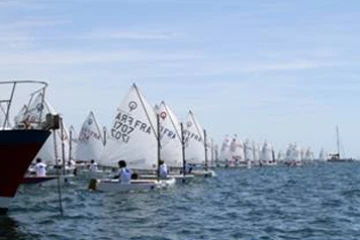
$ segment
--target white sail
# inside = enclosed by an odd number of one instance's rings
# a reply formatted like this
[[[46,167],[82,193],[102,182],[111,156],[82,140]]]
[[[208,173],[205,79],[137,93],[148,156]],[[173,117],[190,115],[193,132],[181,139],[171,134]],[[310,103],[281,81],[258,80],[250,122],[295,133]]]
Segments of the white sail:
[[[206,143],[206,152],[207,156],[206,154],[207,165],[210,166],[211,164],[212,158],[211,160],[212,156],[212,145],[211,140],[208,136],[207,138]]]
[[[301,160],[306,160],[306,149],[305,148],[301,148],[300,152]]]
[[[263,147],[262,146],[261,156],[261,160],[264,161],[268,162],[273,160],[273,157],[272,146],[269,142],[265,141]]]
[[[277,161],[280,161],[281,162],[285,160],[286,158],[285,153],[281,150],[279,150],[277,157]]]
[[[294,153],[294,148],[292,144],[290,143],[288,146],[286,153],[286,158],[285,156],[286,161],[292,161],[296,160],[294,159],[294,155],[293,151]]]
[[[230,139],[228,135],[226,135],[223,141],[222,146],[220,152],[219,160],[222,162],[225,162],[231,160],[230,149]]]
[[[205,162],[205,156],[204,135],[203,128],[201,127],[199,123],[196,119],[194,115],[191,111],[189,111],[184,127],[185,152],[185,158],[188,164],[204,164]]]
[[[18,119],[19,123],[21,121],[25,121],[25,120],[31,124],[45,121],[46,117],[46,114],[50,113],[53,114],[58,114],[55,110],[44,97],[43,93],[38,93],[37,95],[33,96],[32,97],[22,120],[20,116]]]
[[[299,146],[295,143],[293,146],[293,160],[297,161],[295,162],[300,162],[302,160],[301,157],[301,150],[300,146]]]
[[[24,117],[27,111],[27,107],[28,106],[24,105],[23,106],[19,112],[14,118],[15,127],[16,126],[18,126],[24,124],[22,121],[24,120]]]
[[[92,160],[99,161],[101,155],[104,148],[104,142],[102,134],[102,130],[98,124],[95,117],[94,113],[91,111],[87,117],[83,124],[77,141],[77,145],[75,155],[76,160],[88,161]]]
[[[241,140],[239,139],[238,138],[235,134],[230,145],[230,151],[232,159],[233,160],[237,162],[241,162],[245,161],[244,146]]]
[[[69,159],[72,160],[77,159],[75,158],[76,152],[78,139],[78,135],[74,127],[72,126],[70,126],[69,133]]]
[[[216,165],[217,145],[215,144],[213,139],[211,139],[211,151],[210,166],[214,166]]]
[[[253,147],[254,155],[253,153],[254,157],[254,162],[259,162],[260,160],[260,147],[258,143],[253,142]]]
[[[160,131],[161,147],[161,151],[160,155],[162,160],[164,160],[166,164],[170,167],[182,167],[183,165],[182,147],[181,126],[179,121],[175,115],[171,110],[165,103],[166,102],[161,102],[160,106],[157,107],[158,112],[160,117]]]
[[[133,84],[128,93],[121,103],[117,110],[107,138],[106,144],[101,158],[98,164],[110,167],[118,167],[118,160],[125,160],[129,168],[145,170],[156,170],[158,161],[157,150],[158,150],[157,131],[157,121],[155,111],[139,91],[135,84]]]
[[[310,147],[306,150],[305,159],[308,161],[313,161],[314,159],[314,154],[311,149],[311,147]]]
[[[322,161],[327,161],[328,160],[328,156],[326,152],[325,153],[324,149],[321,149],[319,156],[319,160]]]
[[[41,158],[45,163],[50,164],[55,164],[57,159],[67,161],[69,156],[69,138],[68,131],[64,123],[62,122],[59,129],[53,131],[34,159]],[[31,99],[27,109],[22,119],[20,115],[17,116],[17,121],[21,122],[24,121],[31,125],[35,124],[46,120],[46,114],[50,113],[55,115],[57,113],[47,100],[44,98],[42,93],[40,93]],[[62,164],[62,161],[59,163]]]
[[[253,144],[248,140],[250,139],[246,139],[244,144],[245,158],[246,161],[250,161],[253,162],[254,160],[254,153]]]

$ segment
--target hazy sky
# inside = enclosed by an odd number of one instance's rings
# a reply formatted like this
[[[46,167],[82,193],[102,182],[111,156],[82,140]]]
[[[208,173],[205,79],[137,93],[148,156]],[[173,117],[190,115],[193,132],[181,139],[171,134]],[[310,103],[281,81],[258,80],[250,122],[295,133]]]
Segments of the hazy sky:
[[[72,124],[79,128],[90,110],[94,111],[99,121],[105,125],[110,125],[117,106],[122,100],[132,83],[136,82],[145,97],[153,104],[164,100],[182,120],[190,107],[199,120],[219,144],[225,134],[237,133],[242,139],[249,138],[262,143],[266,139],[272,142],[277,149],[285,149],[289,142],[296,142],[302,146],[312,146],[317,156],[321,146],[330,152],[335,150],[335,125],[339,125],[343,144],[347,155],[360,156],[359,141],[360,114],[358,110],[360,99],[360,1],[326,0],[258,1],[220,0],[63,0],[32,1],[0,0],[0,79],[39,79],[49,81],[48,99],[57,110],[63,114],[68,125]]]

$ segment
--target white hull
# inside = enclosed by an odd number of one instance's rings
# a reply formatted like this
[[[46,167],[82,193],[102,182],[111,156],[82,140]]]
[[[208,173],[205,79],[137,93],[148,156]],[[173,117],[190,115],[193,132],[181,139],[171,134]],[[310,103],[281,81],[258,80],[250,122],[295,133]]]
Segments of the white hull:
[[[101,178],[106,176],[114,172],[110,171],[105,171],[99,170],[94,172],[90,171],[87,169],[82,169],[78,171],[78,176],[84,179],[88,179],[89,180],[93,178]]]
[[[176,180],[173,177],[172,179],[166,180],[159,180],[161,181],[153,180],[131,180],[131,183],[126,184],[122,184],[116,179],[110,179],[98,180],[92,179],[89,184],[89,189],[104,192],[124,193],[131,192],[139,192],[148,191],[156,189],[161,189],[169,187],[175,185]]]
[[[181,174],[169,174],[167,179],[171,179],[174,178],[177,184],[184,183],[184,182],[186,183],[190,182],[194,179],[194,175],[190,174],[188,174],[184,176]],[[140,175],[140,179],[147,179],[156,180],[157,178],[157,176],[155,175]]]
[[[61,186],[65,186],[70,184],[72,179],[75,177],[73,174],[69,174],[67,175],[60,175],[59,178],[60,182],[59,180]],[[58,179],[56,178],[52,180],[51,180],[41,183],[37,184],[44,187],[54,187],[58,185]]]
[[[190,172],[192,173],[191,174],[195,176],[193,177],[215,177],[216,175],[216,173],[212,170],[194,170]]]

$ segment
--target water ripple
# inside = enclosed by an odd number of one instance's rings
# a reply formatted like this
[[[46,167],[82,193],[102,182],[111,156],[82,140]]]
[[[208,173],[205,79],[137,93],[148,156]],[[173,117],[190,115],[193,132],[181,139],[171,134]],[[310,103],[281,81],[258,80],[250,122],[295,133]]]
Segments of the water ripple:
[[[45,187],[22,187],[13,203],[8,217],[0,218],[0,239],[120,239],[145,240],[244,239],[248,240],[261,239],[275,240],[284,239],[302,239],[319,240],[358,239],[360,232],[360,163],[348,163],[346,164],[327,164],[306,166],[297,168],[280,167],[272,168],[234,169],[218,169],[216,178],[203,179],[171,189],[138,194],[134,193],[126,195],[97,193],[86,191],[87,182],[81,181],[62,189],[62,200],[65,216],[60,218],[57,189]]]

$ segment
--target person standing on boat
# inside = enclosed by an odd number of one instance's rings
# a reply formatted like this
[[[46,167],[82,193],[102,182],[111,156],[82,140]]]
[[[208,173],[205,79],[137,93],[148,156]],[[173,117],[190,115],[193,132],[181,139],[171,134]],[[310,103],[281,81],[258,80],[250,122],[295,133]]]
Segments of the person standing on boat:
[[[159,173],[160,178],[167,178],[167,176],[168,172],[166,163],[162,160],[159,161],[160,166]]]
[[[97,172],[98,171],[98,167],[96,162],[92,159],[90,162],[89,171],[92,172]]]
[[[36,162],[37,162],[34,168],[35,168],[36,176],[39,177],[45,177],[46,175],[46,164],[42,163],[42,162],[41,158],[37,158]]]
[[[183,167],[180,171],[180,174],[183,174],[183,170],[185,170],[185,174],[191,174],[192,168],[184,159],[184,169]]]
[[[119,182],[122,184],[130,183],[131,177],[131,172],[126,166],[126,162],[124,160],[120,160],[118,163],[119,168],[118,179],[119,177]]]
[[[185,173],[187,174],[191,174],[192,168],[186,161],[184,161],[185,165]]]

